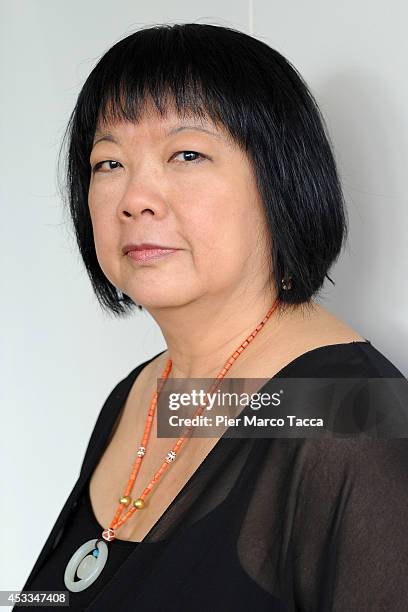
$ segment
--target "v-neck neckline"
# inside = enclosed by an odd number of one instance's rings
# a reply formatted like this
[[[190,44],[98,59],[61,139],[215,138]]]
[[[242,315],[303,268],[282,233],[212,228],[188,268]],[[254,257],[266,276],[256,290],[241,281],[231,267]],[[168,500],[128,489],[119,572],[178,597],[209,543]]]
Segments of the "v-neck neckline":
[[[234,426],[229,426],[222,435],[205,456],[199,465],[154,524],[140,541],[127,541],[139,546],[152,543],[147,541],[151,534],[162,520],[171,512],[173,508],[185,494],[185,493],[202,472],[220,447],[220,441],[227,439],[231,439],[230,433]],[[89,488],[89,481],[98,463],[106,449],[123,415],[127,401],[133,387],[135,381],[145,367],[152,361],[165,352],[165,349],[130,372],[127,378],[130,383],[127,387],[124,396],[119,404],[119,410],[116,414],[115,420],[109,436],[100,449],[97,457],[93,460],[93,464],[85,485]],[[266,392],[270,385],[274,383],[276,378],[283,376],[309,356],[332,348],[366,345],[372,346],[371,342],[366,339],[363,341],[356,341],[324,345],[311,349],[297,356],[266,381],[264,385],[256,392],[260,394]],[[251,408],[251,404],[249,402],[238,415],[243,417],[248,414]]]

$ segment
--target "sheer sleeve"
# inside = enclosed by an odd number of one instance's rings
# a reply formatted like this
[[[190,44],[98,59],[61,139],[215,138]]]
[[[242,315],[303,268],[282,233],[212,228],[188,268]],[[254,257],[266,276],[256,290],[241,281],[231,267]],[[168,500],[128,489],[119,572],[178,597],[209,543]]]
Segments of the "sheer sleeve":
[[[300,611],[339,612],[402,612],[408,610],[408,538],[406,533],[408,522],[408,439],[363,438],[307,439],[300,448],[297,459],[299,480],[294,482],[296,500],[293,521],[293,569],[295,598]]]

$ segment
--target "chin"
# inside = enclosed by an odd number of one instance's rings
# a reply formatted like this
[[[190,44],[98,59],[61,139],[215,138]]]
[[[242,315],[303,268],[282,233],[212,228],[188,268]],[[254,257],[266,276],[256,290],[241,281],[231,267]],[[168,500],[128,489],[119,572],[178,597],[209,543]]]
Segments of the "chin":
[[[181,298],[180,293],[177,295],[171,295],[167,294],[157,295],[153,295],[145,296],[147,295],[132,296],[128,294],[134,302],[141,305],[145,308],[155,310],[153,309],[182,307],[191,301],[191,300]]]

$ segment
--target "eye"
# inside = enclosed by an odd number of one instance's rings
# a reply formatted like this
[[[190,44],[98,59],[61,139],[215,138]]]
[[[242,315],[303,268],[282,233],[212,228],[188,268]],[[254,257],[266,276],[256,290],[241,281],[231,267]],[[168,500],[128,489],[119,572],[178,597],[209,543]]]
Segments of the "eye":
[[[191,155],[196,156],[200,156],[198,157],[202,159],[194,159],[186,160],[191,162],[192,163],[201,163],[207,157],[195,151],[184,150],[186,151],[181,151],[174,154],[173,157],[176,157],[180,155],[184,155],[191,156]]]
[[[106,163],[113,164],[118,164],[120,163],[114,160],[105,160],[100,162],[99,162],[92,168],[92,172],[94,173],[98,171],[102,166],[102,165]]]
[[[174,154],[173,157],[176,157],[180,155],[195,156],[199,157],[195,159],[188,159],[184,161],[190,161],[190,163],[201,163],[207,157],[195,151],[191,151],[185,150],[186,151],[181,151]],[[121,165],[120,163],[114,160],[105,160],[95,164],[92,169],[92,173],[96,173],[102,168],[103,164],[116,164]],[[110,165],[108,171],[114,169]]]

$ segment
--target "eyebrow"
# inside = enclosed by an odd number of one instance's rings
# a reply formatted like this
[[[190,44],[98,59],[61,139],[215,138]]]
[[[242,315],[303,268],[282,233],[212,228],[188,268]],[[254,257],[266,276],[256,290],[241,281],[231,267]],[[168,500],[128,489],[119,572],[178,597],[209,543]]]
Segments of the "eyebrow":
[[[213,131],[200,126],[192,125],[180,125],[172,128],[164,133],[166,137],[185,130],[194,130],[203,132],[208,134],[222,141],[226,140],[219,134]],[[94,140],[93,145],[94,147],[98,142],[105,141],[112,142],[116,144],[120,144],[120,139],[116,138],[112,133],[108,132],[101,132],[100,130],[96,130],[95,135],[97,138]]]

